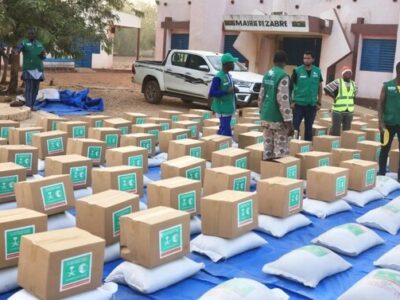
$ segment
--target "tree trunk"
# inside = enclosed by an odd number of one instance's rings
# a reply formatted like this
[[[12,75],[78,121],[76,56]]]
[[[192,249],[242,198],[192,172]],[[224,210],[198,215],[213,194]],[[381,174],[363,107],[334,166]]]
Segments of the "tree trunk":
[[[6,84],[7,81],[8,67],[9,60],[8,59],[10,52],[10,48],[7,48],[7,50],[4,56],[3,55],[4,68],[2,76],[0,83],[1,84]]]
[[[17,93],[18,81],[18,73],[20,64],[19,61],[19,56],[18,54],[16,55],[12,53],[11,54],[10,58],[11,62],[10,81],[7,92],[7,94],[11,95],[15,95]]]

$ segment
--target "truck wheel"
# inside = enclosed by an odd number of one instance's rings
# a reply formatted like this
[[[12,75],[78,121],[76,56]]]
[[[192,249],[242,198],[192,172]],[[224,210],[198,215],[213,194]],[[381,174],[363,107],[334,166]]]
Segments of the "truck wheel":
[[[163,97],[158,82],[155,80],[151,80],[147,82],[144,88],[144,92],[145,100],[150,103],[153,104],[159,104],[161,101]]]

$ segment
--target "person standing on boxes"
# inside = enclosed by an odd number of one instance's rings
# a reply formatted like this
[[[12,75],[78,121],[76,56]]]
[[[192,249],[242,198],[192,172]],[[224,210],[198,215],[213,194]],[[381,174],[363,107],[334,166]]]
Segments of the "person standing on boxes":
[[[264,75],[259,101],[261,124],[263,128],[264,140],[264,148],[263,161],[271,160],[284,157],[289,155],[289,137],[293,136],[294,132],[293,127],[293,116],[290,104],[290,97],[289,88],[290,80],[289,75],[283,70],[287,62],[287,57],[286,53],[282,51],[278,51],[274,56],[274,66]]]
[[[345,131],[350,130],[353,117],[355,98],[357,94],[357,86],[355,82],[351,79],[352,75],[352,71],[350,67],[344,66],[342,69],[342,78],[338,79],[328,84],[324,89],[327,95],[331,97],[334,101],[332,109],[332,125],[330,134],[334,136],[340,136],[342,130]]]
[[[384,83],[381,91],[380,100],[378,107],[379,127],[381,134],[381,140],[382,146],[379,159],[379,171],[378,175],[386,175],[388,155],[395,135],[400,139],[400,61],[396,66],[396,78],[390,81]],[[399,164],[398,179],[400,182],[400,166]]]
[[[300,132],[300,125],[303,120],[305,121],[305,140],[312,141],[313,137],[312,131],[317,111],[321,108],[322,88],[322,81],[323,81],[320,68],[313,65],[314,61],[314,57],[312,52],[306,51],[303,56],[303,62],[304,64],[293,70],[291,85],[293,92],[293,102],[292,106],[293,110],[293,123],[294,129],[298,132]]]
[[[212,99],[212,103],[211,108],[213,112],[215,112],[220,121],[220,124],[218,132],[219,135],[232,136],[231,121],[232,117],[235,113],[236,109],[236,100],[235,93],[239,91],[235,86],[229,72],[234,70],[234,65],[239,59],[234,57],[229,53],[225,53],[221,58],[222,70],[217,73],[214,78],[212,82],[209,94],[209,98]]]

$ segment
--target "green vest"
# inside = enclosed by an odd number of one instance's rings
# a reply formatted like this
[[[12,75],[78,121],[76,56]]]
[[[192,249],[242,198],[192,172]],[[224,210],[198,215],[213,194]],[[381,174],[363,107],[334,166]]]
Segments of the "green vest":
[[[211,108],[215,113],[229,115],[234,113],[236,109],[235,104],[235,96],[233,93],[220,97],[214,97],[213,100]],[[221,71],[214,75],[220,79],[220,85],[219,89],[223,91],[228,91],[229,88],[233,86],[233,82],[230,82],[227,75],[222,71]]]
[[[336,99],[336,101],[333,106],[333,111],[340,112],[353,112],[354,110],[355,87],[355,85],[354,81],[350,81],[350,88],[348,89],[346,85],[346,82],[342,79],[339,80],[338,93]]]
[[[390,80],[392,81],[385,82],[384,85],[386,92],[386,98],[385,105],[383,113],[383,116],[384,124],[387,125],[391,126],[400,125],[400,93],[397,87],[397,85],[396,80]]]
[[[320,83],[321,74],[321,70],[316,66],[312,66],[310,77],[304,65],[303,65],[296,68],[297,82],[294,87],[293,101],[297,104],[303,106],[316,106],[318,101],[318,94]]]
[[[281,68],[275,66],[266,73],[263,79],[263,84],[265,95],[261,105],[260,114],[261,120],[272,122],[283,122],[283,120],[279,107],[277,100],[277,92],[280,81],[286,76],[288,76],[286,72]]]
[[[43,72],[43,62],[41,58],[40,59],[40,54],[44,49],[43,45],[39,42],[35,40],[33,43],[30,41],[25,39],[22,43],[24,47],[23,47],[22,51],[23,55],[23,70],[25,71],[38,69],[38,71]]]

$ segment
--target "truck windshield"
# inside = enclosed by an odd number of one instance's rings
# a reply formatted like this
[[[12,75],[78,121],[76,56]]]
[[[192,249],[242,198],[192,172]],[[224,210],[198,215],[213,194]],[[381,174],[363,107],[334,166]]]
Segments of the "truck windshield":
[[[214,69],[218,71],[222,70],[221,56],[207,56],[207,57],[209,61],[212,65]],[[247,70],[245,66],[239,62],[235,62],[237,63],[234,63],[234,71],[239,72],[246,72]]]

